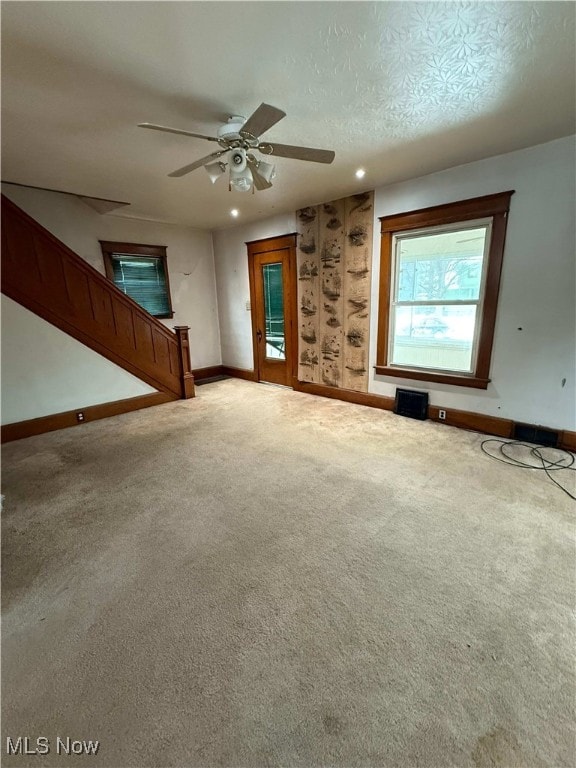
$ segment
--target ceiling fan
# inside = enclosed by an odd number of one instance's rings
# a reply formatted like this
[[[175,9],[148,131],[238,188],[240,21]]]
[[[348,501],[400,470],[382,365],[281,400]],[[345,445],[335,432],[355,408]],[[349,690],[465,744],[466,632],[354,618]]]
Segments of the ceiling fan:
[[[263,102],[248,119],[237,115],[231,116],[226,123],[219,128],[215,137],[149,123],[139,123],[139,127],[199,138],[218,143],[221,149],[210,154],[169,174],[170,177],[180,177],[200,167],[205,167],[213,183],[225,173],[228,163],[223,160],[227,157],[230,166],[229,173],[229,189],[235,189],[239,191],[263,190],[271,187],[275,172],[274,165],[257,158],[253,152],[257,151],[266,156],[274,156],[328,164],[334,160],[335,155],[333,151],[261,141],[259,137],[286,116],[285,112]]]

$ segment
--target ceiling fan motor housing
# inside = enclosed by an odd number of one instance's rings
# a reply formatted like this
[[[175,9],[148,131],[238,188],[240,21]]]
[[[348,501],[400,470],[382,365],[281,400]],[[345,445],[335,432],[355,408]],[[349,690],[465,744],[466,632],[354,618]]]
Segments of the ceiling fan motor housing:
[[[219,128],[217,134],[219,139],[232,140],[241,140],[240,132],[247,119],[241,116],[231,116],[226,123]]]

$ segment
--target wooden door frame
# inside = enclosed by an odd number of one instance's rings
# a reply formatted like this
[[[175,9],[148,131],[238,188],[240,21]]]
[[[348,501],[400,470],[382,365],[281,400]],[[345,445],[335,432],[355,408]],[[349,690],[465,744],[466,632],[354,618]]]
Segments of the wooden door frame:
[[[289,295],[284,297],[285,315],[285,333],[290,338],[292,353],[291,367],[288,369],[290,386],[295,387],[297,382],[298,364],[298,343],[297,268],[296,249],[298,233],[291,233],[281,236],[275,236],[245,243],[248,250],[248,259],[253,350],[253,364],[256,380],[259,380],[259,374],[257,344],[257,326],[254,305],[256,293],[255,289],[254,256],[274,251],[283,250],[287,251],[288,261],[288,281],[290,288]]]

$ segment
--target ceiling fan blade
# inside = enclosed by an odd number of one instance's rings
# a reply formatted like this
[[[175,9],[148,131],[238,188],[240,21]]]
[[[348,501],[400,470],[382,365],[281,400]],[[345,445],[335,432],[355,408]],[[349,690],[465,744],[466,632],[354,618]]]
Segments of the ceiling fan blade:
[[[263,143],[258,146],[258,150],[269,156],[275,156],[327,164],[332,163],[335,157],[335,152],[330,150],[325,150],[306,147],[289,145],[274,143]]]
[[[148,123],[142,123],[137,125],[140,127],[145,128],[182,135],[204,139],[211,141],[218,141],[217,138],[195,133],[184,130],[172,128],[154,124]]]
[[[248,134],[253,137],[257,138],[287,115],[285,112],[263,102],[248,119],[240,131],[241,134]]]
[[[192,171],[209,163],[210,161],[219,157],[223,154],[225,154],[225,151],[219,151],[221,152],[216,152],[204,157],[167,175],[170,177],[180,177]]]
[[[249,156],[247,159],[248,168],[249,167],[252,174],[254,186],[260,191],[272,187],[272,183],[268,181],[259,173],[256,161]]]

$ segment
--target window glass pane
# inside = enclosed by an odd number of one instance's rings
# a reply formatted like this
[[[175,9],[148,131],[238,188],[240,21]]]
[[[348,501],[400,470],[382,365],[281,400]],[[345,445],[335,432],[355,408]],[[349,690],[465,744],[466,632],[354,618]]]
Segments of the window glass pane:
[[[476,305],[455,305],[450,306],[396,306],[393,310],[393,329],[391,339],[391,348],[390,363],[394,365],[457,371],[462,372],[471,372],[473,363],[476,315]]]
[[[144,257],[114,254],[112,258],[114,281],[117,287],[153,315],[170,315],[170,306],[167,291],[166,278],[163,259],[155,257]]]
[[[396,240],[397,301],[463,300],[479,298],[482,274],[482,265],[488,226],[484,225],[472,229],[426,234],[409,237],[401,237]]]
[[[265,312],[266,357],[285,360],[285,346],[284,323],[282,267],[281,263],[263,265],[264,306]]]

